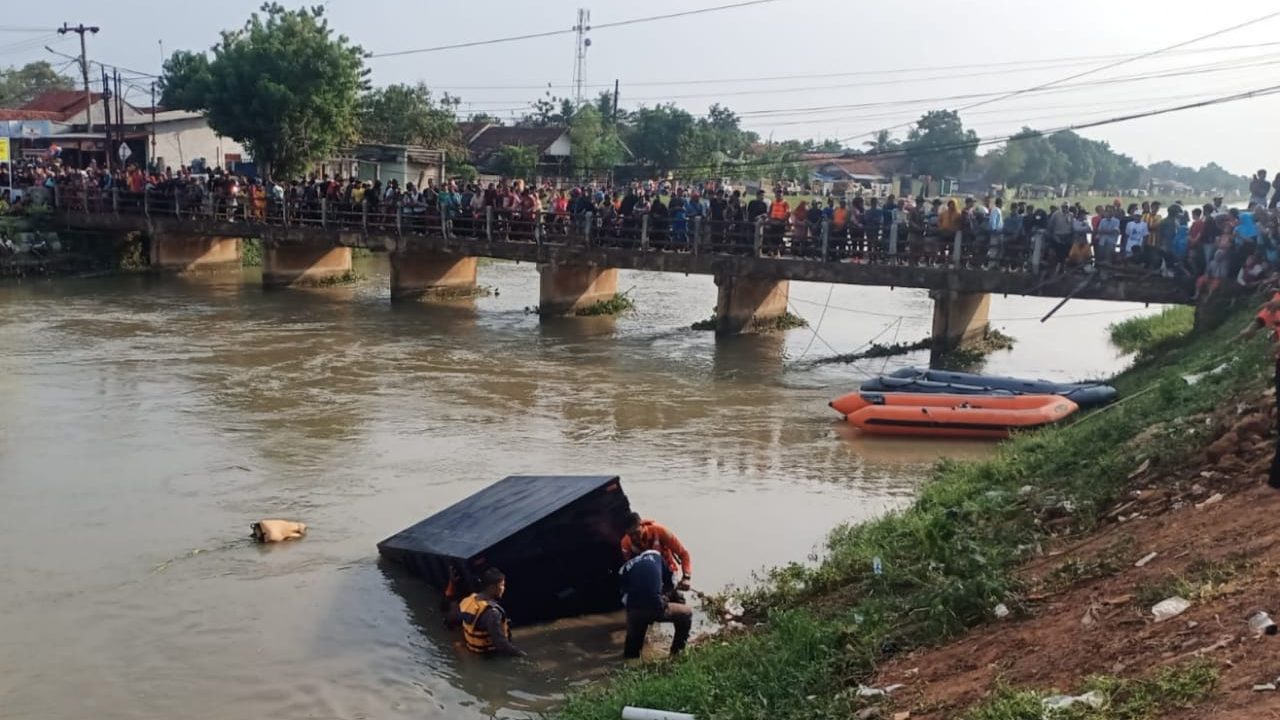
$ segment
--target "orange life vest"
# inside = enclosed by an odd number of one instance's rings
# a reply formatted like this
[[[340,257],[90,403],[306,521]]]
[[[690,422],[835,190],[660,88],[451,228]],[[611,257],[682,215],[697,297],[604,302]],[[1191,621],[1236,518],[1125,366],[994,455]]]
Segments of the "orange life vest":
[[[784,200],[776,200],[771,203],[769,213],[772,220],[786,220],[790,212],[789,204]]]
[[[485,611],[491,609],[499,614],[502,631],[509,641],[511,637],[510,624],[505,612],[498,604],[488,600],[480,598],[478,594],[472,594],[461,601],[459,605],[462,621],[464,643],[469,650],[478,654],[490,654],[496,650],[489,633],[479,628],[479,620]]]

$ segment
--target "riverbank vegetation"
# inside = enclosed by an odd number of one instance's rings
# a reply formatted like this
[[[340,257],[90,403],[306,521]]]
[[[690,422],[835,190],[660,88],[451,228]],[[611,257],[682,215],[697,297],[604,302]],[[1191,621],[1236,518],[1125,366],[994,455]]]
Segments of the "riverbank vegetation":
[[[633,310],[636,304],[626,293],[615,293],[611,298],[598,301],[575,311],[576,316],[617,316]]]
[[[788,311],[776,317],[753,320],[751,324],[751,332],[758,333],[766,333],[806,327],[809,323],[803,318]],[[690,329],[697,331],[714,331],[717,327],[717,319],[714,310],[709,318],[692,323]]]
[[[1142,364],[1114,379],[1123,399],[1114,405],[1078,416],[1064,426],[1015,438],[1001,446],[995,458],[981,462],[941,461],[911,507],[865,523],[840,527],[830,534],[820,560],[812,566],[796,563],[766,572],[755,585],[735,592],[747,610],[744,620],[751,630],[703,641],[676,662],[624,670],[612,681],[571,698],[560,715],[566,720],[614,720],[627,704],[690,712],[700,717],[800,719],[849,716],[868,700],[857,695],[878,664],[913,648],[941,643],[993,618],[1000,603],[1019,613],[1028,591],[1017,572],[1054,534],[1091,530],[1127,491],[1132,470],[1144,464],[1154,472],[1177,467],[1209,441],[1209,426],[1188,419],[1213,410],[1229,398],[1261,393],[1270,363],[1264,347],[1233,346],[1230,341],[1249,313],[1240,309],[1215,331],[1164,343],[1156,361]],[[1225,365],[1191,385],[1182,376]],[[989,714],[972,717],[989,720],[1006,716]]]
[[[1173,306],[1156,315],[1132,318],[1112,324],[1108,329],[1111,342],[1126,353],[1148,352],[1167,342],[1177,339],[1191,331],[1194,323],[1195,309],[1189,306]]]

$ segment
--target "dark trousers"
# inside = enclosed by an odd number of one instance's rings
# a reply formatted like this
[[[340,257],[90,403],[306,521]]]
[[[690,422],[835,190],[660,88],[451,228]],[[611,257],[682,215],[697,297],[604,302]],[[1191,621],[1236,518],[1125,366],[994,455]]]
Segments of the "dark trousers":
[[[688,606],[672,603],[663,610],[626,609],[626,635],[624,651],[624,658],[629,659],[639,658],[645,642],[647,632],[651,624],[658,622],[669,622],[673,624],[675,632],[671,647],[671,655],[679,654],[685,647],[691,630],[692,620],[692,609]]]
[[[1269,485],[1274,488],[1280,489],[1280,431],[1277,434],[1277,444],[1269,476]],[[1280,359],[1275,364],[1275,381],[1277,409],[1280,410]]]

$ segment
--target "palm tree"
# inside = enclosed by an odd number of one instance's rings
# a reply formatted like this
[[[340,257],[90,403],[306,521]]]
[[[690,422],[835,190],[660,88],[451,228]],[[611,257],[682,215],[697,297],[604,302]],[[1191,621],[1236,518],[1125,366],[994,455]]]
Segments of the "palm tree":
[[[883,129],[877,132],[874,140],[864,141],[863,145],[867,147],[869,152],[875,154],[888,152],[899,146],[899,141],[892,138],[888,129]]]

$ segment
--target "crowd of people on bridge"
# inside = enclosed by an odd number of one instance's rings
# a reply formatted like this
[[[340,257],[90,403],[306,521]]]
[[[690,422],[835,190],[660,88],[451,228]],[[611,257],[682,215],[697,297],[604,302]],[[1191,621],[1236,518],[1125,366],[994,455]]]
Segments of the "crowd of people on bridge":
[[[89,211],[148,211],[210,216],[235,221],[360,224],[412,232],[489,235],[515,241],[587,234],[597,243],[679,252],[699,247],[718,252],[862,262],[903,262],[1051,273],[1080,269],[1130,267],[1172,278],[1196,278],[1198,292],[1215,292],[1227,282],[1246,287],[1258,284],[1280,265],[1280,192],[1261,170],[1253,178],[1246,208],[1226,207],[1221,197],[1202,205],[1114,202],[1089,208],[1067,203],[1043,205],[1001,198],[807,197],[728,188],[717,182],[681,184],[665,180],[618,183],[597,182],[568,186],[503,179],[487,183],[427,180],[419,184],[314,174],[283,183],[212,169],[146,170],[134,164],[108,169],[93,164],[81,170],[56,162],[33,161],[15,169],[14,186],[41,187]],[[9,167],[0,167],[0,186],[7,185]]]

